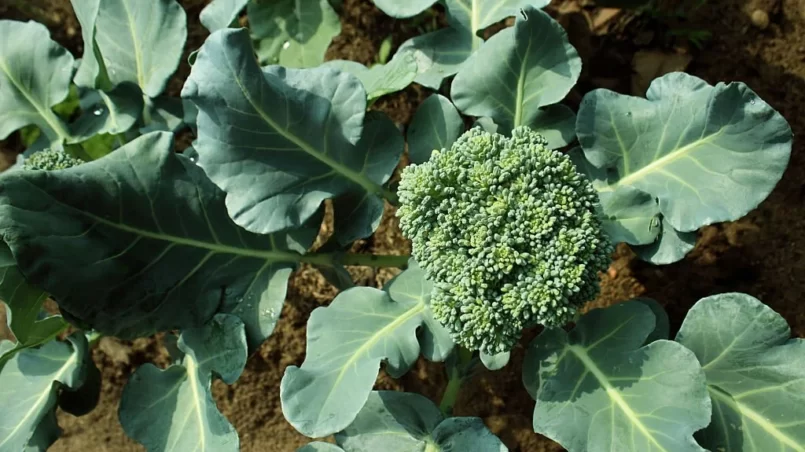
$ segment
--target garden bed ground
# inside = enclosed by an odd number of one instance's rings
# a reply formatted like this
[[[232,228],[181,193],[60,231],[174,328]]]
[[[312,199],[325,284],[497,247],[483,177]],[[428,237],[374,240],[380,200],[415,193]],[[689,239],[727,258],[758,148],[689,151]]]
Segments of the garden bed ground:
[[[614,10],[580,9],[576,1],[555,1],[551,9],[566,27],[586,64],[579,90],[606,87],[625,92],[641,89],[640,77],[651,73],[652,65],[683,65],[691,58],[686,70],[711,82],[744,81],[789,121],[795,133],[792,161],[781,182],[768,200],[742,221],[702,228],[696,249],[681,263],[657,268],[637,261],[625,245],[617,250],[615,261],[603,279],[603,293],[591,305],[606,305],[640,295],[654,298],[666,306],[675,330],[691,305],[703,296],[740,290],[757,297],[787,318],[797,336],[805,337],[805,307],[801,298],[805,292],[805,143],[798,138],[805,130],[805,0],[713,0],[694,10],[690,4],[685,17],[661,21]],[[336,292],[313,270],[304,267],[292,278],[284,314],[273,336],[252,356],[240,380],[229,388],[218,381],[214,390],[220,409],[239,431],[243,451],[291,451],[307,441],[286,423],[280,409],[279,384],[285,366],[302,363],[305,347],[305,321],[312,310],[332,299]],[[142,449],[125,437],[116,416],[122,387],[135,368],[144,362],[168,363],[159,338],[124,342],[104,338],[93,354],[104,375],[100,405],[91,414],[77,419],[61,412],[59,420],[65,432],[52,451],[133,451]],[[514,352],[511,364],[496,373],[484,371],[466,385],[456,408],[456,414],[481,416],[513,451],[563,450],[559,446],[533,433],[530,425],[533,406],[520,381],[523,346],[537,333],[531,330]],[[371,63],[382,40],[391,34],[395,47],[418,31],[403,21],[396,22],[377,11],[368,0],[344,0],[343,29],[327,56]],[[28,6],[0,6],[1,18],[34,19],[49,25],[56,40],[80,55],[80,31],[67,0],[41,0],[21,2],[3,1]],[[441,366],[421,362],[398,383],[381,374],[377,387],[418,391],[438,401],[446,380]],[[428,92],[415,86],[376,105],[399,123],[405,123]],[[406,253],[408,244],[397,234],[393,217],[389,214],[374,239],[356,246],[377,252]],[[190,26],[189,51],[199,46],[207,35],[197,22],[204,0],[185,0]],[[683,29],[709,32],[712,37],[700,50],[675,33]],[[356,269],[355,274],[364,284],[378,284],[390,277],[391,272]],[[190,68],[184,62],[170,89],[177,94]],[[14,152],[14,138],[0,145],[4,153]],[[571,105],[585,94],[580,90],[570,96]],[[633,74],[634,53],[638,51],[638,75]],[[666,52],[659,58],[653,51]],[[763,13],[770,19],[766,26]]]

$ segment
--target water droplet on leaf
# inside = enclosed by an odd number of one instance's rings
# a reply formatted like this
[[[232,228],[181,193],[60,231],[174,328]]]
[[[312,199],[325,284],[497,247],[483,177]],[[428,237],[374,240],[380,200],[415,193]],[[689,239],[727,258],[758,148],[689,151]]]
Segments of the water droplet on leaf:
[[[285,41],[282,46],[282,48],[283,50],[287,50],[290,46],[290,41]]]
[[[101,116],[103,114],[104,110],[103,108],[98,108],[93,111],[93,115],[97,116]]]

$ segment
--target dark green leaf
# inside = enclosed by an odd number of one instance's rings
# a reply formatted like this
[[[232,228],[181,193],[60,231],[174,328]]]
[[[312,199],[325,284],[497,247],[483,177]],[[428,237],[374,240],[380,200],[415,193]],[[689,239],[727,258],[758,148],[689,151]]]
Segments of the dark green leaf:
[[[240,13],[246,6],[249,0],[213,0],[200,12],[200,21],[204,27],[211,32],[217,31],[219,29],[228,27],[236,20]]]
[[[433,5],[438,0],[408,0],[404,1],[396,0],[373,0],[374,4],[383,12],[388,15],[395,18],[409,18],[421,13]]]
[[[53,294],[65,315],[103,333],[125,338],[149,335],[153,332],[202,325],[217,311],[234,311],[244,319],[252,346],[260,343],[272,332],[284,299],[287,277],[313,239],[313,231],[301,230],[298,237],[291,235],[260,236],[241,230],[227,217],[222,194],[196,165],[172,151],[172,134],[156,132],[138,138],[103,158],[63,171],[18,171],[0,178],[0,230],[30,282]]]

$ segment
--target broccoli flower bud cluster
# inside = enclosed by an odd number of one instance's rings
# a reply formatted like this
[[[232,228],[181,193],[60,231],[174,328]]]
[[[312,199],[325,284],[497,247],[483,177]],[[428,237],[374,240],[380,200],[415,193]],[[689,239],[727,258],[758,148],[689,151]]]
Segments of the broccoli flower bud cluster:
[[[22,165],[23,169],[30,170],[58,170],[70,168],[84,163],[83,161],[75,158],[61,151],[51,149],[34,153],[23,161]]]
[[[474,128],[463,135],[448,150],[434,151],[428,162],[404,168],[398,191],[401,205],[397,213],[403,233],[412,241],[413,255],[434,285],[431,304],[436,319],[448,329],[456,342],[470,349],[493,353],[508,351],[519,338],[523,329],[532,325],[559,326],[571,321],[582,304],[596,297],[599,290],[598,272],[607,269],[613,247],[603,231],[596,210],[598,196],[590,182],[580,174],[567,156],[547,148],[545,138],[523,126],[514,130],[511,138]]]

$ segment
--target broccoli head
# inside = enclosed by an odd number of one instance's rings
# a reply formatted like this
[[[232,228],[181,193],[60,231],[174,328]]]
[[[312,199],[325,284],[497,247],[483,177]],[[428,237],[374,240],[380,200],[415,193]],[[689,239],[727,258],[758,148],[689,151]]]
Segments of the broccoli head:
[[[30,170],[58,170],[70,168],[84,163],[83,161],[75,158],[61,151],[48,149],[43,151],[37,152],[24,160],[22,164],[23,169]]]
[[[535,325],[560,326],[573,319],[579,306],[596,297],[599,290],[598,272],[607,269],[612,245],[603,231],[596,210],[598,196],[591,184],[575,167],[566,155],[547,148],[545,138],[525,127],[514,129],[511,139],[476,128],[465,133],[447,150],[435,151],[426,163],[405,167],[399,187],[400,208],[397,213],[403,233],[412,241],[413,255],[434,285],[431,302],[435,318],[448,329],[456,342],[470,349],[496,353],[509,350],[518,339],[523,328]]]

